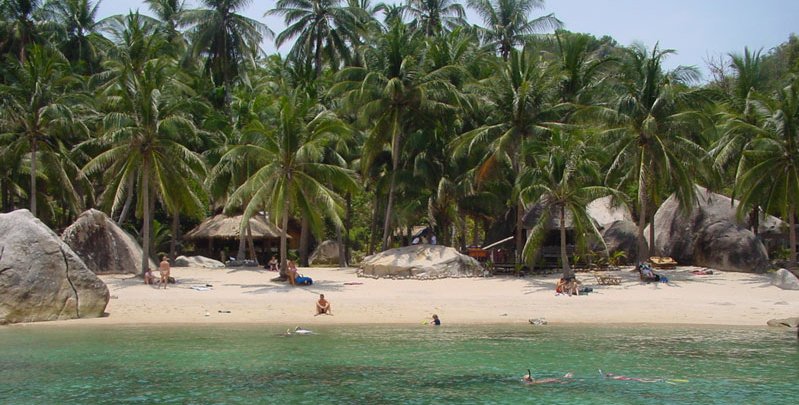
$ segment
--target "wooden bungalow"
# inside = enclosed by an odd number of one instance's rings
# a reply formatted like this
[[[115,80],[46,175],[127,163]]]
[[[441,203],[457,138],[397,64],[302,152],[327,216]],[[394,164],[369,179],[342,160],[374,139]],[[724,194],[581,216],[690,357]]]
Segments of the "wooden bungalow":
[[[185,234],[184,238],[193,242],[194,246],[193,254],[197,254],[224,261],[237,254],[241,236],[241,227],[242,215],[230,216],[219,214],[205,220],[196,227]],[[248,259],[255,256],[260,263],[266,263],[271,255],[279,254],[280,228],[266,219],[264,215],[257,215],[249,219],[249,232],[252,238],[252,243],[247,242]],[[296,249],[299,238],[289,235],[288,245],[290,249]],[[243,233],[247,236],[247,229],[245,228]]]

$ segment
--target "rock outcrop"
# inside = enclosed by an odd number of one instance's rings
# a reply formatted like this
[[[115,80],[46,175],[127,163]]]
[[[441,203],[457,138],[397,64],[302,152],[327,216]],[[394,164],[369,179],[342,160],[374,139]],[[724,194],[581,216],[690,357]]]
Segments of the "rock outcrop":
[[[314,250],[309,259],[309,264],[316,264],[339,265],[339,246],[338,242],[331,240],[325,240]]]
[[[786,269],[783,268],[778,270],[773,274],[772,279],[772,284],[784,290],[799,290],[799,280],[796,275]]]
[[[600,227],[604,228],[618,221],[633,221],[632,215],[629,209],[626,205],[614,205],[612,196],[605,196],[591,201],[586,207],[586,212]]]
[[[452,248],[439,245],[414,245],[392,249],[365,258],[360,265],[359,276],[379,278],[404,278],[429,279],[467,277],[482,276],[483,269],[476,260],[468,256],[461,254]]]
[[[620,220],[607,225],[602,232],[602,236],[607,248],[608,252],[612,254],[617,251],[621,251],[625,253],[626,260],[622,261],[628,263],[634,262],[637,256],[638,249],[637,226],[633,221]]]
[[[226,268],[225,264],[219,261],[202,256],[178,256],[174,262],[173,267],[194,267],[215,269]]]
[[[799,317],[792,317],[790,318],[772,319],[766,322],[768,326],[775,326],[799,327]]]
[[[81,258],[88,268],[96,274],[117,274],[122,273],[141,274],[141,267],[142,249],[135,239],[121,228],[103,212],[93,209],[89,209],[81,214],[75,222],[63,231],[62,236],[63,241]],[[150,259],[150,267],[155,269],[157,265]]]
[[[19,210],[6,214],[0,214],[0,323],[13,323],[98,317],[102,316],[110,297],[108,288],[83,262],[78,255],[51,230],[27,210]]]
[[[728,197],[713,193],[697,185],[697,199],[691,212],[686,214],[680,209],[677,199],[673,194],[661,205],[655,215],[655,244],[660,255],[672,257],[680,264],[690,264],[728,271],[755,272],[764,272],[769,266],[766,248],[756,236],[737,221],[734,205]],[[779,228],[781,220],[768,216],[760,221],[762,231],[768,231],[773,228]],[[648,230],[644,234],[648,238]]]

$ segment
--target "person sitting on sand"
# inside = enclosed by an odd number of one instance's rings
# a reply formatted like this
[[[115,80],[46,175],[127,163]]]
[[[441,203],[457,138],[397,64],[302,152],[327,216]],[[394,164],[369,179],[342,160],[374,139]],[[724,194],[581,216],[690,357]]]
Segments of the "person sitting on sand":
[[[170,273],[170,265],[165,255],[163,255],[159,264],[160,282],[163,286],[165,290],[169,281]]]
[[[151,268],[148,268],[147,272],[145,272],[144,277],[144,283],[148,285],[152,285],[155,281],[155,277]]]
[[[528,368],[528,374],[523,376],[522,381],[528,384],[534,384],[557,383],[565,383],[564,379],[569,379],[573,378],[573,374],[570,372],[566,373],[562,378],[545,378],[537,379],[533,377],[530,370]]]
[[[271,271],[278,271],[278,261],[276,257],[276,256],[273,255],[271,259],[269,260],[268,265],[268,270]]]
[[[579,295],[578,283],[575,277],[574,276],[570,277],[564,277],[560,278],[556,286],[556,295],[564,294],[573,295]]]
[[[329,315],[333,315],[331,311],[331,306],[329,302],[325,299],[324,294],[320,294],[319,300],[317,301],[316,306],[316,312],[315,316],[317,316],[323,314]]]
[[[433,314],[432,317],[432,321],[429,323],[432,325],[440,326],[441,324],[441,322],[437,314]]]

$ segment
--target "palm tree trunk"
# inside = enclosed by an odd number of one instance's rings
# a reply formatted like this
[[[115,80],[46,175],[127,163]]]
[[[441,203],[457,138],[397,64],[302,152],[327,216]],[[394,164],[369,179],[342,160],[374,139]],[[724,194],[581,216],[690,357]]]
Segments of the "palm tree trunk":
[[[240,226],[238,252],[237,250],[236,259],[239,260],[244,260],[246,252],[246,228]]]
[[[561,256],[563,275],[564,278],[568,278],[572,276],[572,274],[569,263],[566,240],[565,212],[565,207],[561,205],[559,210],[560,230],[560,244]]]
[[[339,256],[338,265],[343,268],[347,267],[346,250],[344,245],[343,234],[341,227],[336,226],[336,234],[338,246],[338,250]]]
[[[179,226],[179,212],[176,212],[173,216],[172,220],[171,233],[172,235],[170,243],[170,258],[174,261],[177,255],[176,248],[178,238]]]
[[[280,279],[285,280],[287,277],[287,232],[288,226],[289,206],[290,202],[288,192],[284,198],[284,205],[283,203],[284,210],[282,220],[280,242],[280,271],[279,273]]]
[[[384,221],[384,225],[382,243],[382,250],[384,251],[390,249],[389,242],[389,238],[391,230],[391,219],[394,193],[396,173],[396,169],[392,171],[388,198]]]
[[[299,258],[300,266],[304,267],[308,267],[309,248],[310,242],[310,224],[305,215],[301,222],[301,231],[299,251]]]
[[[345,198],[346,202],[346,214],[344,226],[345,226],[344,252],[345,262],[350,264],[351,258],[350,234],[352,211],[352,198],[351,193],[347,193]]]
[[[37,141],[35,135],[31,142],[31,166],[30,181],[31,185],[30,196],[30,211],[35,218],[37,215],[37,209],[36,192],[37,186],[36,182],[37,156]]]
[[[797,268],[797,252],[796,248],[797,238],[796,232],[795,209],[794,204],[790,204],[788,213],[789,219],[789,239],[790,247],[789,252],[790,269],[793,270]]]
[[[475,217],[474,216],[473,221],[474,221],[473,226],[472,245],[475,246],[480,246],[479,241],[479,218]]]
[[[372,255],[374,254],[377,242],[377,226],[379,219],[380,208],[379,205],[379,196],[376,190],[375,195],[373,203],[373,213],[372,220],[370,226],[370,238],[368,248],[368,255]]]
[[[149,182],[149,167],[146,161],[143,163],[142,182],[143,219],[142,238],[142,250],[141,275],[144,276],[148,269],[149,265],[150,243],[150,235],[151,221],[150,216],[151,214],[149,201],[150,197]]]
[[[643,178],[643,174],[644,173],[639,173],[639,185],[638,198],[640,211],[637,231],[638,235],[638,242],[637,263],[645,262],[648,258],[648,247],[644,235],[644,230],[647,217],[646,202],[646,183]]]
[[[251,226],[248,221],[248,223],[246,231],[246,239],[248,244],[249,252],[250,252],[249,259],[257,262],[257,258],[252,234]]]
[[[653,206],[650,213],[649,230],[649,256],[660,256],[659,250],[658,250],[655,238],[655,227],[654,229],[655,221],[655,207]]]
[[[758,236],[759,226],[759,206],[755,205],[750,212],[750,220],[749,222],[751,229],[755,236]]]
[[[134,176],[130,176],[128,180],[127,191],[128,193],[121,213],[117,221],[116,221],[119,226],[125,221],[128,214],[130,210],[130,207],[132,204],[134,194],[135,180]]]
[[[522,263],[522,253],[524,240],[523,239],[523,225],[524,205],[520,198],[517,205],[515,237],[516,243],[516,250],[515,255],[516,263]]]

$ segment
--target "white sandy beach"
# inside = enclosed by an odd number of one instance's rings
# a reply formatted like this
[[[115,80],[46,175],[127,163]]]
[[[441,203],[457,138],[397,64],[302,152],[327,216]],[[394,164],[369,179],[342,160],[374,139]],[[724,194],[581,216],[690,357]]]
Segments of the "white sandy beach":
[[[732,325],[765,325],[769,319],[799,316],[799,291],[786,291],[771,285],[769,275],[761,275],[715,271],[713,275],[693,275],[691,266],[659,271],[671,281],[667,284],[660,283],[642,284],[630,268],[608,273],[622,276],[625,280],[618,286],[598,286],[590,273],[577,273],[584,286],[595,288],[593,293],[579,296],[555,295],[554,288],[558,275],[517,278],[508,276],[496,277],[429,280],[399,280],[359,278],[355,269],[303,268],[300,272],[314,279],[314,285],[298,287],[271,281],[278,273],[257,269],[225,269],[173,268],[172,274],[179,282],[165,290],[144,285],[141,279],[128,275],[105,275],[100,277],[107,283],[112,297],[106,310],[108,316],[103,318],[62,321],[67,323],[108,324],[256,323],[301,325],[386,323],[391,324],[419,324],[437,313],[445,324],[524,323],[533,318],[544,318],[550,323],[634,323]],[[321,292],[332,302],[333,316],[314,316],[316,299]],[[192,286],[214,286],[204,291],[192,290]]]

